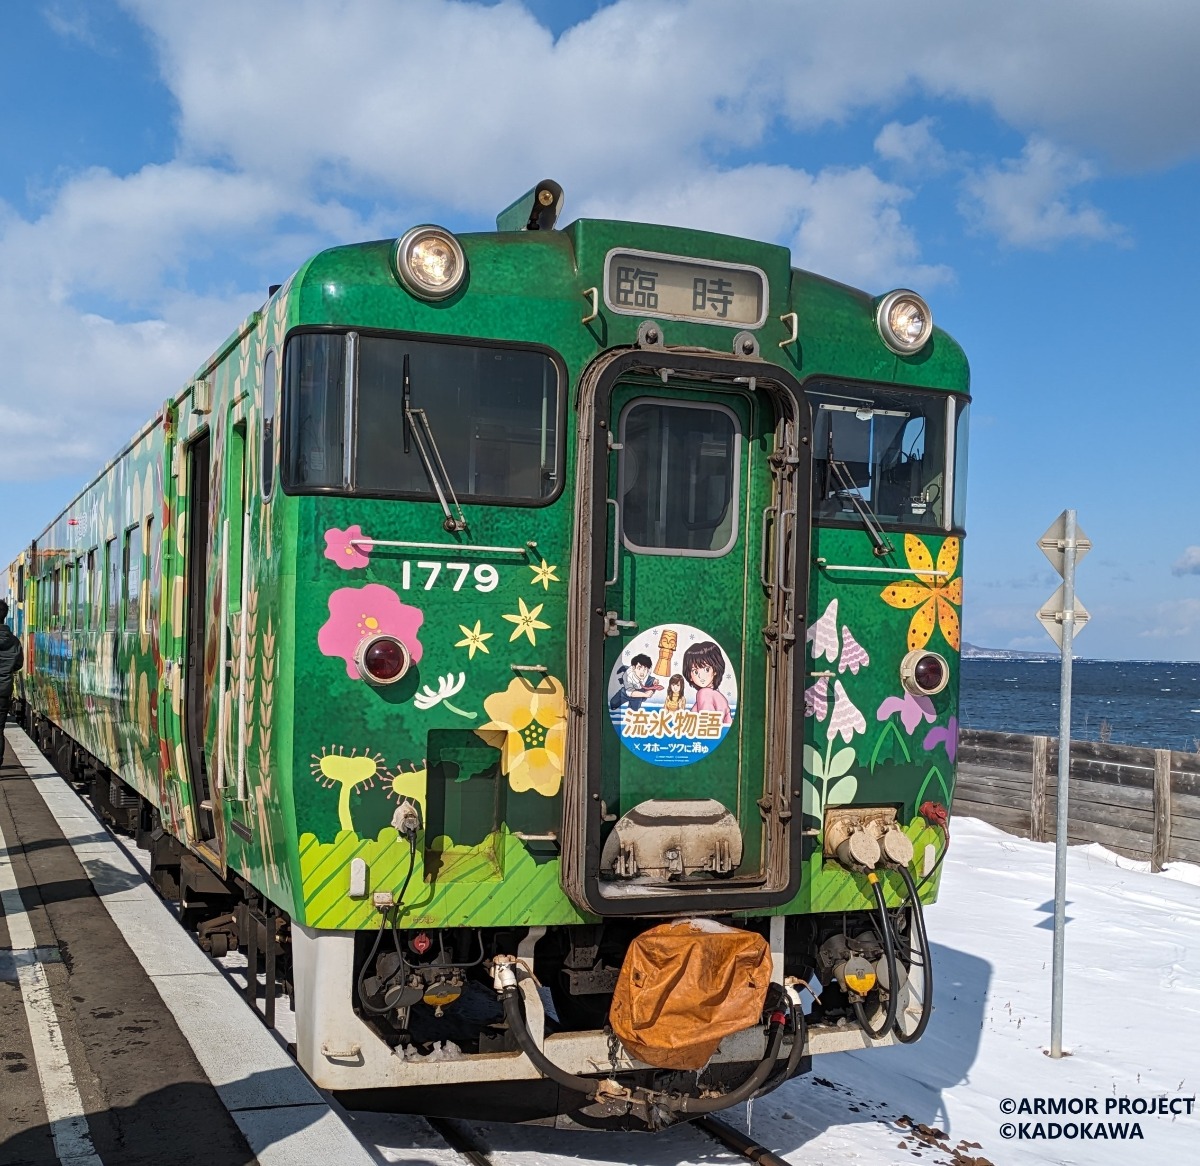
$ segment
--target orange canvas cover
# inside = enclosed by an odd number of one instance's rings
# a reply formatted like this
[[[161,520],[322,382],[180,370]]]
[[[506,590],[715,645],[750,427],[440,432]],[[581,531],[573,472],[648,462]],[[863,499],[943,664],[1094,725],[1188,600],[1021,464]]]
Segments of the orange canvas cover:
[[[762,936],[704,919],[675,921],[657,926],[636,937],[627,951],[610,1008],[610,1024],[628,1052],[647,1064],[660,1068],[700,1069],[711,1059],[723,1037],[756,1024],[761,1016],[773,966],[769,946]]]

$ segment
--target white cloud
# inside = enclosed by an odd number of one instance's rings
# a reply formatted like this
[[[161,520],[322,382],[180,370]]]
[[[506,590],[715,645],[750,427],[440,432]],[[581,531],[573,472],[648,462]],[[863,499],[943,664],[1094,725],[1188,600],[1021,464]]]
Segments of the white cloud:
[[[1200,598],[1185,598],[1154,604],[1144,617],[1149,626],[1139,632],[1140,637],[1158,640],[1183,641],[1188,637],[1200,632]]]
[[[944,266],[919,264],[919,247],[913,232],[903,222],[899,207],[911,196],[907,188],[884,182],[867,167],[825,169],[814,175],[787,166],[763,164],[677,175],[634,193],[585,199],[581,215],[665,222],[705,230],[746,235],[789,244],[795,265],[870,290],[882,290],[905,282],[928,288],[948,282],[952,273]]]
[[[179,100],[183,138],[192,149],[294,173],[327,160],[358,174],[406,182],[468,207],[479,187],[524,187],[552,161],[574,179],[685,156],[698,144],[731,149],[755,143],[777,118],[802,129],[842,121],[856,112],[923,92],[990,107],[1009,125],[1135,165],[1163,165],[1200,148],[1200,72],[1194,68],[1200,8],[1190,0],[1090,0],[1084,20],[1077,5],[1014,0],[1000,7],[928,0],[916,19],[899,18],[891,0],[837,5],[779,0],[732,6],[723,0],[625,0],[609,5],[555,39],[513,0],[487,7],[446,0],[280,0],[244,5],[238,0],[124,0],[159,39],[165,78]]]
[[[204,357],[237,321],[260,302],[263,296],[205,300],[197,297],[178,297],[168,301],[157,315],[126,324],[44,300],[32,312],[29,303],[15,303],[12,288],[0,290],[0,348],[6,352],[5,382],[21,389],[0,393],[0,429],[7,437],[0,477],[11,481],[98,470],[165,399],[174,396]]]
[[[814,180],[806,214],[792,242],[794,260],[801,265],[871,290],[882,290],[897,284],[910,283],[925,290],[952,280],[952,272],[947,266],[918,264],[919,248],[914,232],[903,223],[899,207],[911,194],[906,189],[881,181],[867,166],[846,170],[823,170]]]
[[[291,200],[260,178],[228,174],[212,168],[174,164],[148,166],[125,179],[101,169],[88,170],[67,182],[41,218],[27,223],[10,216],[0,232],[0,249],[7,283],[20,270],[22,283],[31,290],[44,286],[50,300],[60,302],[83,291],[98,291],[139,303],[160,294],[164,277],[195,259],[197,249],[212,240],[252,235],[291,208]]]
[[[76,9],[68,12],[61,4],[52,3],[45,6],[42,11],[43,18],[54,33],[66,39],[76,41],[95,49],[97,42],[91,24],[91,14],[86,10]]]
[[[175,162],[148,166],[124,178],[95,168],[69,178],[36,219],[27,221],[0,202],[0,347],[5,353],[5,378],[0,384],[0,428],[13,436],[0,463],[0,479],[33,478],[98,468],[166,398],[174,396],[205,357],[264,296],[270,277],[280,281],[306,256],[335,241],[384,233],[335,201],[316,201],[304,187],[289,188],[264,177]],[[236,286],[237,277],[260,268],[270,272],[248,291]],[[212,260],[216,275],[200,270]]]
[[[97,469],[164,400],[175,395],[204,357],[265,294],[265,285],[250,293],[229,289],[227,275],[216,280],[214,291],[178,290],[174,285],[201,285],[193,265],[222,242],[243,250],[258,253],[280,244],[273,232],[284,212],[307,218],[309,234],[323,246],[329,224],[344,225],[335,211],[288,194],[258,178],[176,163],[147,167],[125,179],[95,168],[68,180],[38,218],[28,222],[0,203],[0,347],[5,353],[5,376],[0,388],[0,427],[13,437],[0,464],[0,479],[21,479]],[[280,262],[278,270],[286,274],[311,247],[310,243]]]
[[[913,123],[890,122],[884,126],[875,139],[874,148],[879,157],[898,166],[905,171],[931,176],[945,171],[950,165],[950,160],[945,149],[932,133],[934,118],[924,117]]]
[[[1186,547],[1181,557],[1171,567],[1172,574],[1179,576],[1194,574],[1200,575],[1200,546],[1193,545]]]
[[[1103,212],[1076,197],[1073,189],[1095,178],[1095,168],[1043,138],[1030,139],[1019,159],[1007,159],[999,166],[988,166],[964,179],[962,211],[978,228],[993,234],[1010,246],[1047,249],[1066,240],[1100,241],[1121,239],[1124,230],[1107,219]]]

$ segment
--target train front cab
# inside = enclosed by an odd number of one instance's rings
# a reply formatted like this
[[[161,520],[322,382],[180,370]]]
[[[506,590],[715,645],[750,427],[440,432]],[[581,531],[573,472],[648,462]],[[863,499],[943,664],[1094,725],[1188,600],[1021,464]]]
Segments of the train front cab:
[[[542,1116],[570,1112],[577,1121],[644,1123],[664,1091],[698,1088],[695,1071],[680,1078],[613,1040],[603,1007],[591,1009],[592,1023],[566,1023],[532,977],[517,978],[523,967],[559,987],[567,982],[572,1007],[612,997],[614,968],[604,958],[663,921],[701,916],[762,938],[779,993],[785,977],[812,974],[819,957],[861,1011],[813,1028],[806,1049],[812,1054],[891,1041],[895,1012],[886,1012],[881,1029],[861,1006],[892,959],[862,934],[883,907],[876,836],[892,847],[886,861],[910,860],[898,826],[919,835],[911,774],[846,822],[844,852],[822,854],[826,811],[813,805],[801,755],[817,728],[803,715],[812,676],[840,677],[810,660],[809,622],[842,593],[844,582],[812,569],[813,461],[852,459],[813,447],[814,414],[805,386],[760,346],[753,331],[702,330],[703,344],[668,347],[652,318],[623,325],[621,342],[584,361],[558,336],[545,335],[581,371],[541,399],[541,432],[518,443],[541,453],[542,479],[524,508],[473,485],[496,453],[470,445],[482,423],[468,404],[455,417],[426,414],[434,349],[473,351],[475,366],[537,352],[541,336],[493,343],[378,323],[352,330],[307,323],[289,333],[282,380],[281,491],[300,496],[296,526],[300,548],[326,544],[325,558],[366,571],[401,596],[407,630],[395,632],[394,674],[370,695],[365,631],[356,651],[332,643],[345,591],[340,571],[297,558],[296,682],[299,692],[319,692],[347,727],[338,750],[354,743],[360,757],[339,761],[298,715],[293,746],[304,921],[293,921],[298,1051],[300,1062],[320,1085],[340,1091],[403,1089],[382,1103],[447,1112],[462,1103],[446,1087],[539,1082],[523,1092]],[[513,980],[497,973],[496,993],[519,1002],[526,1054],[482,1031],[469,1050],[435,1056],[415,1046],[407,1026],[409,1001],[453,1002],[438,967],[416,962],[440,934],[482,936],[489,949],[508,951]],[[391,766],[399,748],[410,750],[390,781],[400,801],[391,820],[416,861],[405,874],[394,853],[387,857],[405,909],[348,905],[343,877],[318,865],[350,827],[373,880],[376,823],[359,823],[350,770],[370,777],[367,755]],[[881,368],[870,298],[833,286],[834,318],[853,316],[862,353],[826,410],[871,423],[876,411],[866,386],[853,390],[853,375]],[[904,566],[883,567],[856,482],[836,488],[819,501],[846,510],[821,550],[842,549],[835,562],[867,572],[915,573]],[[756,1020],[727,1035],[706,1071],[727,1105],[764,1056],[763,1027]],[[384,364],[396,388],[390,411],[375,412],[369,439],[351,369],[362,383]],[[342,834],[305,808],[316,804],[301,770],[343,785]],[[448,837],[494,794],[496,830],[457,855]],[[473,770],[470,750],[492,731],[497,761],[490,776]],[[353,497],[361,457],[378,457],[376,486]],[[334,662],[309,669],[299,648],[328,641]],[[475,956],[474,938],[447,957],[457,977]],[[774,272],[776,308],[792,298],[787,265]],[[873,628],[855,624],[867,649],[888,669]],[[889,887],[893,915],[908,915],[898,877]],[[300,449],[305,434],[335,434],[333,445]],[[628,234],[626,225],[595,224],[602,242]],[[343,699],[343,676],[355,677],[365,701]],[[300,415],[297,391],[308,392],[321,416]],[[348,874],[351,898],[362,898],[364,868]],[[473,292],[487,290],[485,262],[475,262]],[[585,1083],[619,1079],[603,1101]],[[523,821],[529,791],[541,792],[537,815]],[[402,449],[408,477],[388,494]],[[367,627],[375,618],[365,607],[349,614]],[[327,379],[307,390],[305,367]]]
[[[603,353],[564,394],[578,407],[572,490],[564,494],[571,530],[565,650],[568,692],[581,694],[566,720],[561,769],[581,778],[563,783],[561,818],[547,834],[522,833],[532,846],[547,835],[561,855],[560,917],[595,935],[607,919],[630,936],[669,917],[759,915],[796,897],[801,871],[800,787],[790,779],[799,763],[804,721],[793,715],[803,683],[810,467],[807,410],[794,377],[762,361],[712,353],[679,353],[649,344]],[[545,1081],[548,1068],[598,1081],[609,1073],[656,1075],[610,1039],[601,1024],[546,1034],[546,1000],[529,979],[519,984],[524,1022],[549,1064],[513,1052],[483,1052],[443,1060],[395,1053],[345,991],[365,974],[351,944],[326,932],[296,925],[298,1054],[307,1071],[326,1088],[409,1086],[392,1104],[438,1106],[437,1087],[508,1079],[541,1081],[554,1095],[539,1100],[540,1116],[573,1109],[577,1120],[619,1121],[629,1103],[568,1097],[570,1082]],[[491,647],[512,670],[512,687],[553,695],[562,651],[544,636]],[[737,1084],[763,1059],[762,1030],[754,1023],[724,1040],[713,1076]],[[438,767],[427,757],[423,812],[427,835],[440,828],[433,784]],[[531,967],[546,927],[516,928],[519,961]],[[782,947],[783,920],[760,925]],[[762,976],[771,977],[771,954],[764,934]],[[486,525],[476,520],[469,535],[488,543]],[[590,964],[570,973],[580,985],[593,970]],[[402,581],[408,568],[397,560],[390,575]],[[323,518],[300,524],[314,532],[327,524]],[[382,563],[385,539],[369,546]],[[531,564],[552,540],[542,538]],[[455,617],[468,634],[470,617]]]

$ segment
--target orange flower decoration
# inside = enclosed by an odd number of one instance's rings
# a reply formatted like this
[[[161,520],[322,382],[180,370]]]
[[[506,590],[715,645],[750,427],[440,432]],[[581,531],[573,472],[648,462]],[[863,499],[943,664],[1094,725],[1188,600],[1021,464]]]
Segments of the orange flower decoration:
[[[911,534],[905,534],[905,553],[909,566],[917,575],[916,579],[902,581],[889,585],[880,595],[892,608],[915,609],[909,625],[907,642],[909,651],[924,648],[930,639],[935,627],[939,625],[946,642],[955,650],[959,650],[961,639],[960,619],[953,607],[962,605],[962,577],[952,578],[959,564],[960,540],[955,537],[946,538],[940,549],[935,569],[930,551],[920,539]]]

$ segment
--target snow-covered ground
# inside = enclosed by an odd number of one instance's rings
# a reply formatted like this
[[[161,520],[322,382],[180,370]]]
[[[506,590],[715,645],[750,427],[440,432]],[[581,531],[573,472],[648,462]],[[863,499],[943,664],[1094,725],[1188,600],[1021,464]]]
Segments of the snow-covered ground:
[[[1182,1111],[1200,1083],[1200,868],[1179,866],[1157,875],[1094,846],[1069,850],[1064,1043],[1071,1056],[1049,1059],[1055,847],[1019,839],[975,820],[956,818],[939,903],[926,913],[936,961],[936,1010],[919,1044],[818,1058],[811,1076],[788,1084],[752,1106],[753,1138],[798,1164],[995,1163],[1067,1163],[1094,1166],[1200,1161],[1200,1111],[1161,1115],[1122,1113],[1122,1099],[1134,1107],[1173,1102]],[[498,1166],[725,1164],[741,1161],[693,1129],[677,1129],[661,1135],[603,1135],[492,1125],[474,1126]],[[461,1163],[419,1119],[355,1113],[352,1119],[389,1162]],[[1052,1137],[1055,1127],[1102,1122],[1138,1126],[1142,1135],[1110,1140]],[[1085,1110],[1077,1115],[1008,1113],[1006,1101],[1033,1109],[1038,1099],[1067,1099]],[[945,1132],[945,1137],[914,1137],[905,1120]],[[745,1129],[745,1106],[723,1116]]]

